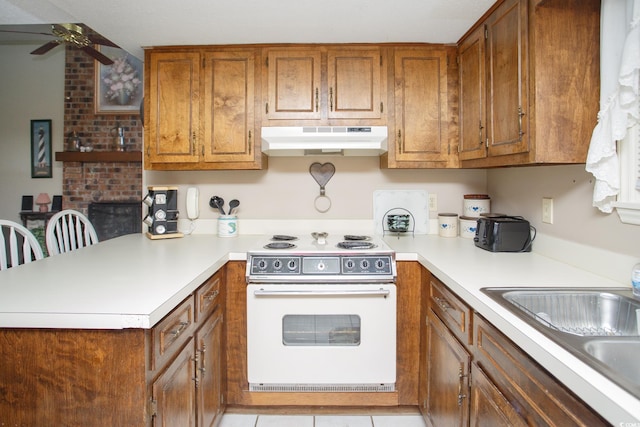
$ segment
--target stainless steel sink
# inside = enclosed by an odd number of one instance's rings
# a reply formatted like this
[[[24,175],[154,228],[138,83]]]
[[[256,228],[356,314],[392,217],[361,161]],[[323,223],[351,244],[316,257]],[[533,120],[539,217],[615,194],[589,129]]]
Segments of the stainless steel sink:
[[[605,365],[615,370],[621,375],[625,376],[630,381],[636,384],[640,384],[640,366],[638,362],[638,357],[640,354],[640,340],[614,340],[606,339],[596,339],[590,340],[584,344],[585,351]]]
[[[550,290],[513,290],[500,293],[503,298],[537,321],[548,327],[558,331],[583,336],[640,336],[637,311],[640,310],[640,301],[626,295],[619,290],[614,291],[606,290]]]
[[[484,288],[480,290],[519,318],[535,328],[586,363],[640,399],[640,365],[637,360],[640,353],[640,300],[633,296],[631,289],[625,288]]]

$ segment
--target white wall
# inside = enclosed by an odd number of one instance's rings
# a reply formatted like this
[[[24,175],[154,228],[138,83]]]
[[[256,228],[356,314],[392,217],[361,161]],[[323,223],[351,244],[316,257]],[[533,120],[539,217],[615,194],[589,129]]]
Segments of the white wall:
[[[592,206],[593,177],[586,172],[583,164],[570,166],[543,166],[516,168],[494,169],[488,171],[487,190],[491,197],[493,210],[511,214],[523,215],[542,233],[559,238],[638,258],[640,261],[640,226],[621,223],[617,213],[604,214]],[[542,224],[542,197],[550,197],[554,199],[554,224]]]
[[[207,205],[212,195],[222,196],[227,204],[232,199],[238,199],[241,203],[238,215],[241,219],[373,219],[373,191],[381,189],[409,190],[418,189],[438,194],[438,212],[462,212],[463,194],[485,192],[486,186],[486,170],[380,170],[378,157],[307,157],[291,158],[271,157],[267,171],[145,172],[145,185],[179,185],[179,208],[184,210],[184,197],[187,186],[196,185],[200,191],[200,218],[207,219],[217,218],[218,214]],[[313,162],[332,162],[337,171],[326,186],[326,194],[332,201],[331,209],[325,213],[316,212],[314,202],[319,193],[319,187],[308,171]]]
[[[52,119],[52,153],[63,149],[64,91],[64,74],[65,56],[63,48],[55,49],[42,57],[28,54],[42,43],[36,44],[0,45],[0,113],[0,218],[20,222],[21,195],[33,195],[34,199],[41,191],[51,195],[62,194],[62,163],[53,161],[53,177],[32,179],[30,163],[30,121],[34,119]]]

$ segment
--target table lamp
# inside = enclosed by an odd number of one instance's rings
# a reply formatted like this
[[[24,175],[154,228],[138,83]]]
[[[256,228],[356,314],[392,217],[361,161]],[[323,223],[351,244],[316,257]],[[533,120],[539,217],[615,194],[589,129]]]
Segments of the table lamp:
[[[35,203],[40,206],[39,207],[39,212],[47,212],[48,210],[48,204],[52,201],[47,193],[40,193],[37,197]]]

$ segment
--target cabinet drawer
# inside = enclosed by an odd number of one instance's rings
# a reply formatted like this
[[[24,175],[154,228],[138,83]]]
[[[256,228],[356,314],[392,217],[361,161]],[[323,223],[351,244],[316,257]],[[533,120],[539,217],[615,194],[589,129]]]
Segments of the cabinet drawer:
[[[447,326],[452,332],[463,344],[470,345],[473,343],[472,318],[472,312],[470,308],[456,296],[446,288],[444,284],[433,276],[430,283],[430,307]]]
[[[162,365],[174,354],[175,354],[192,334],[194,327],[194,297],[191,295],[155,326],[152,330],[152,353],[151,368],[154,370]]]
[[[196,322],[199,322],[204,319],[215,310],[216,306],[222,301],[221,293],[222,289],[223,276],[222,272],[218,272],[211,277],[202,285],[198,289],[195,294],[196,302]]]

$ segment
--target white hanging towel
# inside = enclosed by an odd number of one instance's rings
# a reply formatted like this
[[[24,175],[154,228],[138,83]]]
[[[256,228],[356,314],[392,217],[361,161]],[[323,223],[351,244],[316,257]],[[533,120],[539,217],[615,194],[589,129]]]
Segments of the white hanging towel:
[[[626,136],[628,128],[638,122],[640,111],[640,0],[602,0],[601,29],[601,109],[598,115],[598,122],[593,132],[586,163],[586,170],[594,175],[596,180],[594,188],[593,205],[603,212],[610,213],[620,189],[620,166],[615,144]]]

